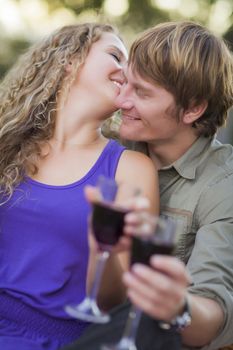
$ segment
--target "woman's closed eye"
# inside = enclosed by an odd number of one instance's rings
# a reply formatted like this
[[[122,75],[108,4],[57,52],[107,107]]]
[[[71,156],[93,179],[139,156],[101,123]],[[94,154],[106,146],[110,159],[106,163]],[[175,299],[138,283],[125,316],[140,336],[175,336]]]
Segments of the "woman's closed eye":
[[[118,54],[114,52],[110,53],[110,54],[113,58],[114,56],[114,58],[119,64],[121,62],[121,58],[120,58],[119,54]]]

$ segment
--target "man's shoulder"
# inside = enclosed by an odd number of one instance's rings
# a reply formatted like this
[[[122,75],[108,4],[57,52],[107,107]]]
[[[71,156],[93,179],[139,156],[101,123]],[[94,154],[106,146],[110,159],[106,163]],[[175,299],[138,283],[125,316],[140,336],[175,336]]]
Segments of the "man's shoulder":
[[[199,195],[198,206],[200,204],[202,213],[207,216],[206,210],[209,211],[211,207],[216,207],[218,212],[219,213],[232,215],[233,203],[232,199],[233,197],[233,147],[230,145],[225,145],[220,143],[216,141],[212,142],[210,147],[206,154],[203,154],[202,160],[198,166],[196,172],[195,183],[196,181],[196,187],[194,184],[193,190],[196,190]]]
[[[232,145],[228,144],[221,144],[218,140],[214,139],[211,143],[209,148],[203,151],[201,159],[197,167],[198,172],[200,177],[206,176],[209,180],[209,183],[217,181],[229,176],[233,175],[233,149]]]
[[[212,152],[217,163],[218,164],[222,166],[223,165],[224,165],[224,169],[228,169],[228,167],[230,172],[231,172],[233,168],[233,146],[229,144],[223,144],[219,142],[216,140],[214,140],[212,147]]]

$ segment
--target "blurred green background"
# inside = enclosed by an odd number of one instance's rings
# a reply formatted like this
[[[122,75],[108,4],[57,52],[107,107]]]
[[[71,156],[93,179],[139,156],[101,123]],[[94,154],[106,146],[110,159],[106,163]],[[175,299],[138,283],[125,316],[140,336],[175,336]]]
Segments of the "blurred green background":
[[[224,37],[228,42],[233,51],[233,0],[0,0],[0,39],[1,43],[0,54],[0,80],[17,58],[29,45],[41,37],[46,35],[58,27],[76,22],[98,21],[109,22],[118,27],[127,46],[129,47],[131,43],[139,32],[162,21],[187,19],[196,21],[205,25],[217,34]],[[218,137],[221,141],[233,143],[233,116],[231,112],[226,127],[220,130]]]

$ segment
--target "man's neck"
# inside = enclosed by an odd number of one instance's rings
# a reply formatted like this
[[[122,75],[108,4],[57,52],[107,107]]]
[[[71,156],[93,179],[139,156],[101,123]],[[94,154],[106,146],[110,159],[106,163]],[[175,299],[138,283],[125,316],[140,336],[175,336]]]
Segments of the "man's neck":
[[[148,147],[149,155],[153,162],[155,166],[158,170],[162,168],[163,167],[171,165],[173,163],[185,154],[188,149],[193,145],[199,136],[196,134],[192,133],[191,136],[189,133],[188,137],[184,137],[178,141],[174,142],[175,141],[169,142],[154,142],[148,143]]]

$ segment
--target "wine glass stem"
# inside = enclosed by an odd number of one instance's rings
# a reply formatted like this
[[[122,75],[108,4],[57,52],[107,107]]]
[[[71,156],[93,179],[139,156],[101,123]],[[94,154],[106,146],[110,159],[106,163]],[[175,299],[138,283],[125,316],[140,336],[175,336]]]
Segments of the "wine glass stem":
[[[95,276],[89,295],[89,298],[92,300],[96,300],[97,295],[99,290],[100,285],[106,261],[108,258],[110,254],[109,252],[105,251],[98,253],[97,260],[97,262]]]
[[[133,341],[134,342],[136,338],[136,335],[139,324],[141,317],[142,312],[137,308],[138,307],[132,306],[129,312],[128,318],[126,324],[123,335],[123,339],[128,339]]]

